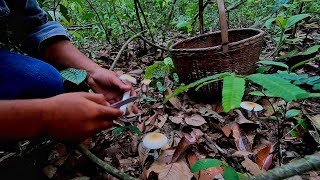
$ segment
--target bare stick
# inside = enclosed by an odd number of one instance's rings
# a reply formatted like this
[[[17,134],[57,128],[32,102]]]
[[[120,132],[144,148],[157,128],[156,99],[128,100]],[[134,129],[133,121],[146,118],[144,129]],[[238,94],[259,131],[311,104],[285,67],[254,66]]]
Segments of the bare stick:
[[[298,160],[282,166],[283,167],[276,168],[252,177],[248,177],[247,180],[255,180],[266,179],[270,180],[277,179],[285,179],[295,175],[301,174],[312,170],[320,170],[320,156],[319,152],[317,153],[312,155],[306,156],[303,158]]]
[[[105,33],[106,39],[109,44],[111,44],[111,42],[108,35],[108,32],[101,19],[98,13],[94,7],[91,3],[90,0],[86,0],[86,1],[89,5],[92,10],[93,10],[97,17]]]
[[[200,30],[200,34],[203,34],[204,32],[204,26],[203,15],[204,7],[203,0],[199,0],[199,14],[198,12],[199,16]]]
[[[131,41],[135,38],[139,36],[140,36],[141,33],[137,33],[139,34],[136,34],[127,40],[126,42],[122,47],[118,53],[111,66],[109,70],[113,70],[118,60],[119,60],[122,53]]]
[[[167,26],[168,26],[168,25],[172,18],[171,18],[173,14],[174,10],[175,2],[176,4],[177,0],[174,0],[171,5],[169,15],[164,24]]]
[[[143,17],[145,22],[148,29],[153,43],[155,42],[154,38],[152,33],[148,22],[144,12],[142,8],[139,0],[137,0],[137,3]]]
[[[84,155],[101,168],[111,175],[117,178],[123,180],[121,179],[130,180],[139,180],[136,178],[132,177],[125,173],[119,170],[114,167],[103,161],[93,154],[87,149],[82,145],[80,145],[82,144],[78,145],[78,148],[83,155]]]
[[[191,25],[193,26],[199,16],[199,11],[193,18],[194,20],[192,24]],[[209,0],[208,1],[204,3],[203,7],[203,11],[207,6],[209,4],[213,2]]]
[[[157,48],[165,51],[169,51],[169,50],[165,48],[155,44],[148,40],[144,37],[142,35],[138,36],[138,37],[150,45],[151,45]]]

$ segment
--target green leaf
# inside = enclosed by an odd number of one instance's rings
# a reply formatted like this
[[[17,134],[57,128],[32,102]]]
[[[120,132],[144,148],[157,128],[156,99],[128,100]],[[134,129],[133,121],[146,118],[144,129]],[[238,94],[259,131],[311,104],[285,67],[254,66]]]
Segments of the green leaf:
[[[303,128],[308,129],[308,125],[304,119],[298,117],[294,117],[294,119],[296,119],[299,125],[301,125]]]
[[[279,60],[289,58],[295,56],[295,55],[298,51],[298,49],[295,49],[283,55],[278,58]]]
[[[276,22],[278,26],[282,29],[285,29],[287,21],[285,21],[287,20],[283,18],[285,17],[280,16],[276,18]]]
[[[87,73],[85,70],[76,69],[72,68],[68,68],[68,69],[60,71],[61,76],[65,79],[78,85],[86,79]]]
[[[127,126],[127,127],[130,131],[134,132],[139,135],[141,135],[141,133],[142,133],[138,127],[134,126],[130,125],[132,126]]]
[[[68,13],[68,11],[66,7],[64,5],[60,4],[59,8],[60,6],[60,11],[61,13],[68,22],[70,21],[70,17]]]
[[[292,130],[289,132],[291,136],[295,137],[299,137],[299,133],[295,130]]]
[[[242,98],[244,94],[245,86],[245,80],[242,78],[237,77],[233,76],[229,76],[225,78],[224,79],[223,83],[222,98],[222,102],[223,108],[225,112],[229,112],[230,110],[235,108],[240,107],[240,105]]]
[[[284,72],[286,73],[279,73],[271,74],[272,76],[277,77],[291,81],[294,80],[294,81],[301,80],[308,78],[308,75],[306,74],[300,74],[298,75],[294,73],[290,73]]]
[[[179,75],[178,77],[177,73],[173,73],[172,75],[175,82],[178,83],[179,81]]]
[[[116,136],[121,134],[123,131],[124,129],[125,131],[126,127],[119,127],[115,128],[112,132],[112,134]]]
[[[305,96],[309,94],[304,90],[295,85],[292,84],[288,81],[281,78],[270,75],[264,74],[253,74],[246,77],[255,83],[259,84],[265,88],[273,94],[282,98],[286,101],[288,102],[289,101],[296,100]]]
[[[264,94],[260,91],[253,91],[249,93],[250,95],[261,96],[265,96],[266,95],[268,97],[278,97],[276,96],[273,94],[272,94],[268,91],[263,92],[266,94]]]
[[[295,15],[289,18],[286,23],[285,25],[285,29],[287,29],[292,26],[299,21],[305,18],[311,16],[308,14],[297,14],[299,15]]]
[[[256,69],[256,73],[263,73],[270,70],[272,67],[273,66],[261,66]]]
[[[256,63],[267,65],[274,65],[286,68],[286,69],[290,69],[289,68],[285,63],[273,61],[265,60],[261,60],[263,61],[259,61]]]
[[[189,90],[187,89],[194,88],[196,86],[198,86],[205,82],[210,81],[216,79],[221,79],[225,77],[229,76],[232,74],[229,72],[223,72],[225,73],[221,73],[209,76],[206,77],[198,80],[194,82],[189,84],[190,85],[182,86],[178,87],[172,94],[163,101],[164,104],[169,101],[169,99],[178,95],[183,92]]]
[[[170,67],[170,69],[173,69],[174,67],[174,65],[171,57],[168,57],[163,60],[163,61],[165,65]]]
[[[223,163],[219,160],[215,159],[200,159],[202,160],[198,160],[191,168],[191,172],[193,173],[201,171],[201,170],[213,167],[221,166],[222,164]]]
[[[293,109],[291,109],[287,111],[286,114],[286,118],[290,118],[298,115],[301,113],[301,110]]]
[[[162,85],[162,83],[158,81],[156,84],[159,91],[162,92],[166,91],[168,89],[166,87]]]
[[[312,89],[317,91],[320,90],[320,83],[316,84],[314,84],[312,88]]]
[[[225,180],[239,180],[239,177],[237,173],[232,167],[228,166],[224,169],[224,174],[223,176]]]
[[[268,30],[270,28],[272,24],[276,19],[274,16],[273,18],[269,18],[268,21],[267,19],[264,25]]]
[[[164,63],[161,61],[156,61],[154,64],[146,68],[146,72],[144,78],[146,79],[150,79],[154,77],[154,73],[158,71],[160,69],[162,68],[160,67],[164,66]]]
[[[298,54],[301,55],[308,55],[314,53],[318,51],[320,47],[320,45],[317,45],[313,46],[304,51]]]

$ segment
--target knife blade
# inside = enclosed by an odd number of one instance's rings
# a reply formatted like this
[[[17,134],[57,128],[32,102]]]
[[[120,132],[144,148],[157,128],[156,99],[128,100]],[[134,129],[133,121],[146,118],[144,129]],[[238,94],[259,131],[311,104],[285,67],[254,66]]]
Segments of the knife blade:
[[[125,100],[119,101],[111,105],[110,106],[114,108],[120,108],[122,106],[131,102],[133,102],[139,98],[138,96],[131,96],[133,97],[129,97],[129,98]]]

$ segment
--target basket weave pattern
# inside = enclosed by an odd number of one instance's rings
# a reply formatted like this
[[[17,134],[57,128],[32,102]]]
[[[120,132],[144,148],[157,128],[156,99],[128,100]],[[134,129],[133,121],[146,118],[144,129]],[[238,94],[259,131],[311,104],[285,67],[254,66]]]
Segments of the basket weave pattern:
[[[263,43],[263,31],[256,29],[244,28],[246,29],[232,29],[228,31],[229,49],[227,53],[222,53],[221,39],[221,35],[220,31],[206,34],[184,40],[173,45],[170,49],[175,67],[182,82],[188,84],[205,77],[211,75],[223,72],[232,72],[245,75],[253,73],[255,70],[255,64],[259,58]],[[204,101],[217,101],[221,99],[221,83],[212,83],[201,88],[196,93],[193,89],[187,92],[193,99]]]

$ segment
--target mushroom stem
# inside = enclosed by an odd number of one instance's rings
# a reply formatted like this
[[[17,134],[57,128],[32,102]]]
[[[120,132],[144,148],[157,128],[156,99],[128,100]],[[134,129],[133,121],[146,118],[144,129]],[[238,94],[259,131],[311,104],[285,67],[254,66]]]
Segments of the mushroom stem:
[[[129,98],[130,96],[130,91],[128,91],[124,93],[123,96],[122,100],[125,100]],[[120,110],[124,112],[124,114],[125,114],[127,106],[127,104],[126,104],[122,106],[121,105]]]

